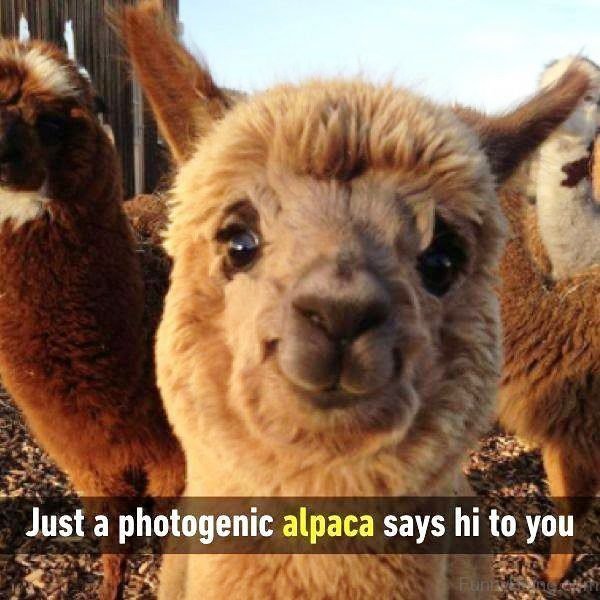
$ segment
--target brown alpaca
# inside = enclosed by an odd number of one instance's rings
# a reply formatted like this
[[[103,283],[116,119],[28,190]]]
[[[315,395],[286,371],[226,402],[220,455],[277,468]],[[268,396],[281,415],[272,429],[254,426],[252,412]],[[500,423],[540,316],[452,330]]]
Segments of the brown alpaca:
[[[76,490],[85,496],[175,496],[183,489],[185,460],[166,419],[154,378],[151,322],[156,316],[144,314],[143,281],[131,231],[122,209],[121,179],[115,150],[93,115],[91,87],[57,48],[40,42],[28,44],[0,40],[0,372],[2,381],[22,411],[36,439],[71,478]],[[122,556],[104,555],[103,598],[115,598],[121,582]]]
[[[499,309],[494,287],[505,227],[494,188],[566,117],[588,86],[586,76],[571,71],[559,85],[503,118],[493,119],[461,110],[478,135],[451,111],[401,89],[373,86],[361,81],[315,81],[297,86],[282,86],[240,102],[228,112],[208,72],[192,79],[188,73],[203,69],[177,44],[154,1],[124,11],[120,27],[137,74],[180,163],[165,246],[175,262],[157,342],[158,377],[166,408],[187,455],[187,496],[344,496],[449,495],[466,492],[460,468],[467,450],[489,426],[501,364]],[[162,569],[160,595],[164,600],[203,598],[386,598],[421,599],[486,597],[490,575],[486,558],[449,556],[302,556],[168,555]],[[168,90],[190,89],[192,80],[200,87],[182,101],[196,104],[174,110],[179,98]],[[200,128],[173,115],[202,116]]]
[[[508,190],[503,196],[503,206],[511,224],[512,234],[501,264],[502,285],[501,291],[505,360],[500,393],[499,420],[504,427],[533,445],[541,448],[551,497],[568,497],[558,509],[573,515],[581,521],[585,516],[591,500],[600,489],[600,412],[598,405],[600,388],[600,267],[593,267],[556,282],[551,282],[551,264],[547,257],[537,229],[536,208],[527,204],[519,190]],[[564,579],[573,559],[573,541],[557,537],[553,540],[550,560],[546,568],[546,578],[553,583]],[[588,500],[571,500],[579,496]]]

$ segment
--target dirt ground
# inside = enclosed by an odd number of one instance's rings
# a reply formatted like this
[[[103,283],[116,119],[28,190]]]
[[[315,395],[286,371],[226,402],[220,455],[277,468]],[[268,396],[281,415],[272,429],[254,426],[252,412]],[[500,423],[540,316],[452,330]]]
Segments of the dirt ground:
[[[99,585],[101,569],[99,560],[86,556],[43,556],[19,555],[15,557],[0,558],[0,600],[51,599],[85,600],[94,597]],[[6,394],[0,394],[0,497],[60,496],[71,490],[68,480],[31,439],[18,411]],[[499,495],[530,495],[544,502],[545,483],[538,453],[528,451],[512,437],[496,431],[489,434],[482,442],[479,450],[473,453],[466,468],[473,487],[482,498],[489,499]],[[495,572],[498,598],[504,600],[565,599],[590,600],[600,598],[600,556],[580,554],[569,578],[559,589],[543,590],[539,576],[543,563],[543,557],[535,555],[500,555],[495,558]],[[130,560],[127,574],[126,597],[133,599],[152,599],[155,594],[159,559],[146,558]],[[599,518],[596,513],[591,519]]]

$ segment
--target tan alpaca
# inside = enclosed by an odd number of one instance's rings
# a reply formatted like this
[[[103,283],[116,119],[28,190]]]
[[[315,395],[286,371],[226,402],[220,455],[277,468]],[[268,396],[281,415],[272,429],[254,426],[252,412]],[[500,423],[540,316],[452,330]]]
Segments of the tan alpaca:
[[[437,106],[405,90],[353,81],[315,81],[297,86],[281,86],[221,111],[207,128],[219,92],[208,74],[197,78],[196,104],[184,114],[203,114],[202,136],[195,145],[187,133],[200,131],[171,118],[179,98],[167,90],[190,89],[179,75],[200,68],[179,46],[161,20],[156,2],[124,11],[122,29],[130,55],[164,133],[181,165],[173,193],[173,208],[165,245],[175,262],[157,345],[160,384],[168,414],[187,454],[188,496],[314,496],[443,495],[465,493],[466,483],[459,469],[467,450],[489,426],[501,361],[499,313],[493,286],[505,228],[494,189],[545,136],[566,117],[588,85],[585,77],[572,71],[558,87],[503,118],[489,119],[467,110],[461,113],[478,135],[447,108]],[[313,598],[388,598],[421,599],[486,597],[490,576],[488,560],[477,557],[419,556],[232,556],[166,555],[159,590],[162,599]],[[172,66],[179,56],[186,68]]]

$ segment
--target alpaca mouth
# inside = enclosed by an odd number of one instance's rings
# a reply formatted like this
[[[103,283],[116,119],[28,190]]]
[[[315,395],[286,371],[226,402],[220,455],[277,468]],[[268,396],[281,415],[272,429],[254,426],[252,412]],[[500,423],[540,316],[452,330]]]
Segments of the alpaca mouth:
[[[279,368],[279,372],[285,380],[287,384],[302,401],[316,409],[324,411],[341,410],[348,410],[358,408],[362,406],[366,407],[375,403],[389,390],[394,388],[397,381],[396,379],[389,380],[386,385],[367,393],[357,393],[344,389],[339,383],[327,389],[320,391],[308,390],[298,385],[285,376]]]
[[[341,409],[353,407],[367,402],[373,399],[374,394],[362,395],[353,394],[343,389],[338,385],[322,392],[310,393],[309,400],[314,407],[325,410]]]
[[[264,343],[263,361],[271,363],[278,376],[305,402],[318,409],[326,410],[341,409],[347,409],[377,401],[380,396],[385,395],[388,390],[395,388],[402,374],[403,368],[402,354],[398,348],[393,350],[393,374],[378,386],[373,387],[367,391],[354,390],[343,385],[341,369],[337,375],[334,382],[324,389],[319,389],[306,385],[306,383],[297,381],[284,372],[279,363],[277,355],[280,339],[273,339]]]

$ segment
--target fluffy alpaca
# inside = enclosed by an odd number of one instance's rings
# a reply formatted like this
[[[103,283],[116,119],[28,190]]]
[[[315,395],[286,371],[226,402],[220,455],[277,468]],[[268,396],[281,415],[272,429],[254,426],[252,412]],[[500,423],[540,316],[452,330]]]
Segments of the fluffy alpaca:
[[[588,86],[586,76],[573,71],[556,87],[504,117],[490,119],[471,111],[459,111],[462,118],[403,89],[373,86],[360,81],[319,81],[278,87],[226,109],[208,72],[196,78],[195,105],[178,112],[169,91],[190,87],[190,72],[203,69],[175,42],[154,1],[123,11],[121,30],[137,74],[181,165],[173,192],[173,208],[165,246],[175,262],[157,342],[158,377],[169,417],[187,453],[187,496],[328,496],[449,495],[466,490],[460,467],[467,450],[489,426],[501,362],[499,312],[493,289],[505,224],[493,189],[568,115]],[[300,556],[168,555],[162,569],[160,598],[470,598],[489,594],[459,587],[460,578],[480,582],[490,578],[487,560],[479,557],[433,556]],[[194,145],[186,132],[199,130],[171,117],[175,114],[202,115],[202,138]]]
[[[518,185],[503,196],[504,206],[514,232],[502,262],[502,310],[505,333],[505,362],[499,409],[500,422],[503,426],[542,451],[551,497],[593,497],[600,489],[600,416],[595,408],[600,389],[600,304],[597,299],[600,287],[600,256],[600,212],[598,182],[592,173],[600,170],[594,144],[599,124],[600,69],[586,59],[567,58],[551,64],[542,75],[542,88],[552,84],[574,61],[590,75],[592,85],[571,116],[540,148],[529,179],[521,182],[534,193],[535,207],[528,206]],[[546,577],[555,583],[565,577],[573,559],[573,545],[558,538],[553,541]],[[584,519],[590,501],[566,501],[560,509]]]
[[[553,85],[573,62],[589,74],[592,85],[574,112],[550,138],[541,145],[537,158],[534,162],[533,178],[537,209],[537,216],[541,237],[552,265],[552,275],[554,279],[561,279],[600,262],[600,196],[593,190],[590,175],[595,138],[600,130],[600,68],[587,59],[568,57],[548,65],[541,78],[541,87]]]
[[[501,303],[504,332],[505,361],[499,398],[499,419],[504,428],[516,434],[530,444],[541,448],[551,497],[583,497],[589,500],[568,500],[558,508],[583,520],[589,506],[589,501],[600,489],[600,413],[597,406],[600,389],[600,267],[592,267],[556,282],[551,282],[551,265],[539,232],[536,207],[525,202],[521,189],[509,189],[503,195],[503,205],[513,231],[501,264]],[[573,544],[557,537],[552,544],[551,556],[546,569],[546,578],[554,583],[564,578],[573,560]]]
[[[143,281],[131,231],[121,206],[122,196],[118,163],[113,146],[93,114],[91,86],[57,48],[40,42],[22,44],[7,40],[0,41],[0,372],[3,383],[21,409],[35,437],[72,480],[76,489],[85,496],[176,496],[184,485],[184,457],[167,421],[155,383],[151,324],[156,315],[144,314]],[[123,561],[121,556],[104,555],[103,598],[114,598],[119,591]]]

